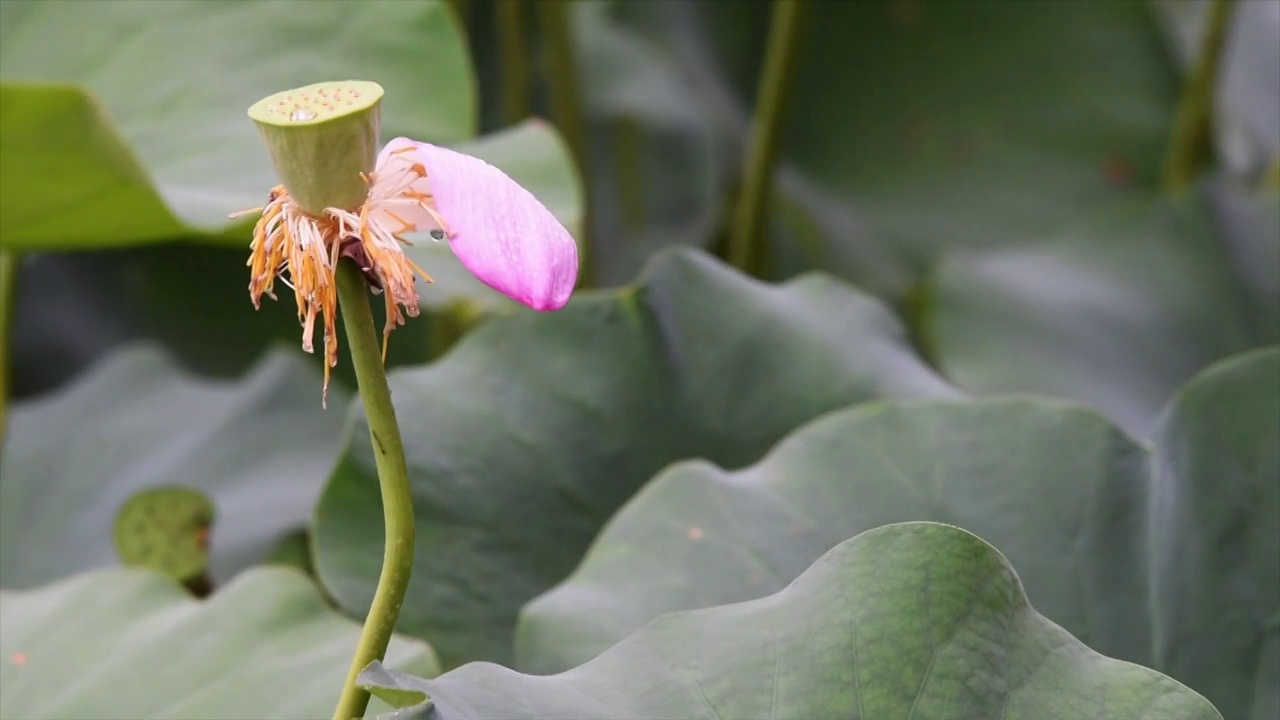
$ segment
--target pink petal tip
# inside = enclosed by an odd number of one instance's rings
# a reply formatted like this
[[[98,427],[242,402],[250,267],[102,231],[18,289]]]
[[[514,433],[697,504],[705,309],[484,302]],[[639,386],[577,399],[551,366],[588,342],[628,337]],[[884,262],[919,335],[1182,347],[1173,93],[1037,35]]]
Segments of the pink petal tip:
[[[411,142],[418,151],[401,155],[417,158],[425,168],[435,209],[446,224],[451,248],[462,264],[481,281],[510,297],[537,310],[546,311],[559,309],[567,303],[577,281],[578,253],[575,240],[551,212],[528,191],[500,170],[484,161],[446,148],[398,137],[387,145],[379,159],[380,167],[390,151],[403,148]]]

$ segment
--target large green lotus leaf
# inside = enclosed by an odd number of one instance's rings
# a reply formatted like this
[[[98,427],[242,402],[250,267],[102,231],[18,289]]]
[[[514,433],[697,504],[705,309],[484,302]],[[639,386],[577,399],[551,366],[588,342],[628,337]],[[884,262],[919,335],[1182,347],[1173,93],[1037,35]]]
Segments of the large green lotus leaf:
[[[782,591],[758,600],[664,616],[586,664],[555,676],[529,676],[491,664],[470,664],[432,680],[413,681],[400,675],[396,684],[429,694],[439,720],[494,718],[724,718],[1003,718],[1007,720],[1212,720],[1222,717],[1203,696],[1154,671],[1098,654],[1032,608],[1010,563],[988,543],[958,528],[934,523],[907,523],[873,530],[837,545]]]
[[[1159,24],[1147,2],[1077,3],[901,1],[814,4],[800,50],[782,153],[805,178],[850,210],[847,219],[813,193],[805,193],[810,225],[828,228],[822,241],[792,220],[792,238],[776,244],[792,254],[807,244],[827,248],[801,267],[819,264],[879,292],[902,296],[942,260],[943,288],[924,287],[923,342],[944,374],[968,391],[1049,393],[1098,406],[1132,433],[1145,435],[1173,391],[1209,362],[1268,340],[1251,336],[1238,284],[1204,202],[1190,197],[1163,202],[1152,197],[1169,137],[1181,75],[1160,37]],[[698,4],[711,17],[738,12],[733,3]],[[744,51],[731,44],[719,54],[743,62]]]
[[[531,119],[522,123],[455,146],[457,150],[482,159],[500,169],[531,192],[575,237],[580,237],[584,206],[582,184],[566,144],[554,127],[539,119]],[[515,302],[483,283],[462,266],[446,242],[434,242],[423,232],[413,238],[415,244],[406,250],[407,254],[428,272],[435,281],[431,284],[420,284],[419,293],[424,307],[439,309],[459,300],[467,301],[476,307],[491,310],[510,310]]]
[[[873,293],[912,301],[909,320],[959,385],[978,391],[1030,390],[1098,404],[1132,432],[1145,433],[1173,390],[1207,363],[1260,342],[1274,342],[1277,322],[1256,322],[1252,337],[1238,282],[1208,214],[1196,200],[1162,203],[1152,197],[1175,109],[1180,76],[1146,2],[1070,3],[950,2],[946,0],[868,1],[812,4],[791,84],[770,216],[774,230],[766,276],[781,277],[814,266],[852,279]],[[608,19],[674,58],[682,72],[667,81],[726,138],[742,139],[755,93],[770,7],[767,3],[628,3],[614,8]],[[996,291],[987,306],[960,308],[975,326],[948,331],[964,349],[933,347],[926,281],[935,262],[965,264],[972,256],[948,257],[972,248],[1039,256],[1044,245],[1080,244],[1057,252],[1081,255],[1108,276],[1045,284],[1036,267],[1026,280],[1014,269],[1000,279],[1034,296],[1009,298]],[[1277,264],[1265,255],[1244,274],[1274,285]],[[1116,309],[1092,294],[1098,282],[1126,297]],[[976,278],[972,290],[984,293],[986,278]]]
[[[554,315],[523,312],[486,322],[439,362],[427,368],[395,371],[390,379],[406,448],[418,522],[415,570],[399,628],[430,640],[448,664],[479,658],[501,660],[511,657],[511,635],[519,606],[568,575],[605,521],[651,476],[671,461],[700,456],[732,467],[754,461],[791,428],[819,414],[858,401],[881,397],[951,397],[957,394],[914,356],[896,319],[878,302],[825,277],[811,276],[780,287],[761,285],[698,253],[682,251],[661,255],[637,287],[582,295]],[[362,615],[373,594],[383,542],[383,525],[373,459],[362,418],[358,414],[347,447],[318,507],[315,544],[318,576],[343,607]]]
[[[5,188],[0,231],[5,246],[24,248],[81,248],[158,241],[186,232],[219,234],[228,229],[227,212],[260,205],[277,180],[262,142],[244,112],[253,102],[276,91],[324,80],[357,78],[377,81],[385,87],[383,137],[405,135],[434,142],[462,140],[475,132],[474,84],[464,42],[445,3],[431,0],[217,3],[189,1],[65,1],[53,3],[7,2],[0,4],[1,151],[0,182]]]
[[[195,601],[171,580],[150,571],[131,569],[99,570],[28,591],[0,591],[0,716],[13,720],[48,718],[96,720],[315,719],[332,713],[359,631],[357,624],[328,608],[314,585],[299,572],[282,568],[257,568],[242,574],[207,601]],[[394,637],[386,658],[390,665],[427,675],[439,671],[430,647],[418,640]]]
[[[1030,598],[1042,612],[1099,652],[1127,659],[1146,659],[1152,641],[1147,627],[1133,621],[1147,600],[1144,524],[1148,454],[1095,412],[1045,399],[1002,399],[962,403],[866,404],[824,416],[790,435],[759,464],[731,473],[702,461],[678,464],[657,477],[609,522],[573,576],[523,609],[517,636],[517,668],[539,674],[563,671],[587,660],[663,613],[753,599],[782,589],[823,553],[843,540],[884,524],[913,520],[945,522],[967,528],[1003,549],[1019,570]]]
[[[1261,720],[1280,716],[1280,350],[1271,347],[1213,365],[1180,391],[1158,429],[1153,507],[1154,601],[1156,666],[1203,692],[1230,718]]]
[[[163,238],[181,233],[184,227],[157,194],[148,175],[123,139],[114,131],[100,102],[78,87],[0,84],[0,181],[6,190],[0,194],[0,247],[14,247],[69,244],[123,243]],[[0,13],[4,13],[11,3],[0,4]]]
[[[1152,205],[1139,202],[1078,224],[1033,246],[955,254],[942,263],[928,285],[922,332],[931,356],[947,377],[973,392],[1029,392],[1073,399],[1096,406],[1131,433],[1145,437],[1173,393],[1203,367],[1221,357],[1250,348],[1255,339],[1247,305],[1220,244],[1213,238],[1210,218],[1201,199],[1189,196]]]
[[[939,252],[951,247],[1020,244],[1137,191],[1156,177],[1176,105],[1179,74],[1161,40],[1158,25],[1144,2],[1070,3],[951,2],[947,0],[871,0],[811,4],[788,94],[772,215],[776,229],[768,272],[775,276],[814,266],[844,275],[877,292],[900,294],[918,280]],[[755,99],[769,13],[766,3],[630,3],[613,15],[672,55],[686,98],[712,120],[722,138],[743,138]],[[739,147],[731,145],[724,178],[732,183]]]
[[[211,576],[216,581],[225,580],[244,567],[267,558],[272,547],[285,533],[306,525],[341,442],[349,396],[340,388],[331,388],[328,411],[321,410],[321,375],[292,352],[275,351],[239,382],[192,378],[155,346],[141,345],[119,350],[57,393],[14,407],[0,465],[0,586],[23,589],[117,562],[111,530],[117,511],[134,493],[145,488],[176,485],[196,488],[213,499],[217,516],[211,534]]]
[[[869,242],[887,254],[885,264],[902,263],[919,273],[940,250],[957,247],[1019,244],[1077,222],[1080,215],[1107,206],[1153,180],[1161,162],[1176,102],[1177,79],[1148,8],[1142,2],[1072,3],[953,2],[936,0],[929,2],[814,3],[798,61],[783,152],[803,174],[844,200],[862,222],[862,233],[832,240],[833,244]],[[874,275],[876,266],[848,267],[851,278]]]
[[[1021,570],[1029,596],[1047,616],[1102,653],[1154,667],[1203,692],[1232,718],[1269,718],[1280,705],[1280,460],[1280,349],[1245,354],[1206,370],[1182,390],[1161,425],[1153,464],[1148,453],[1091,411],[1043,399],[995,399],[958,403],[918,402],[856,407],[827,415],[798,430],[754,467],[731,474],[702,462],[677,465],[656,478],[610,521],[572,577],[523,609],[517,637],[518,668],[538,673],[559,671],[584,661],[663,613],[751,599],[783,587],[829,546],[872,526],[906,520],[935,520],[961,525],[1004,547]]]

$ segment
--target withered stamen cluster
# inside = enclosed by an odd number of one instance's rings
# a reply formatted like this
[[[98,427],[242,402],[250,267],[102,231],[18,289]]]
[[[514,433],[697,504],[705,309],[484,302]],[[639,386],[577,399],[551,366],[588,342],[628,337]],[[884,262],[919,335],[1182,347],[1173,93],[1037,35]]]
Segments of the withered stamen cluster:
[[[282,185],[271,189],[267,206],[237,214],[261,211],[251,243],[249,296],[257,309],[264,294],[274,300],[273,285],[277,276],[293,289],[303,330],[302,349],[312,353],[315,320],[318,314],[324,323],[325,360],[323,401],[326,406],[331,370],[338,362],[336,268],[341,257],[356,261],[373,289],[385,296],[386,317],[382,352],[384,362],[391,330],[419,314],[415,273],[431,283],[429,275],[403,253],[402,245],[412,245],[402,235],[423,229],[403,218],[426,215],[447,233],[446,225],[431,205],[432,195],[413,186],[427,176],[422,163],[396,162],[377,172],[363,175],[369,195],[356,211],[329,208],[318,218],[303,211]]]

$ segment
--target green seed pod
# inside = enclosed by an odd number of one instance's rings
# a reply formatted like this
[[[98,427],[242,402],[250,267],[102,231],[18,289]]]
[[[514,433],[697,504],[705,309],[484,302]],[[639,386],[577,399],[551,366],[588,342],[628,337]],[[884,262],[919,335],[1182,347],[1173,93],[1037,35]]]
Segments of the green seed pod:
[[[361,81],[319,83],[274,94],[249,107],[248,115],[257,124],[282,183],[298,205],[307,213],[319,218],[327,207],[353,211],[366,199],[367,188],[360,174],[374,170],[380,132],[380,104],[384,91],[377,83]]]
[[[170,486],[145,489],[131,496],[117,512],[113,534],[117,553],[124,565],[152,568],[179,581],[185,582],[201,576],[208,566],[209,533],[215,516],[214,504],[205,494],[192,488]]]

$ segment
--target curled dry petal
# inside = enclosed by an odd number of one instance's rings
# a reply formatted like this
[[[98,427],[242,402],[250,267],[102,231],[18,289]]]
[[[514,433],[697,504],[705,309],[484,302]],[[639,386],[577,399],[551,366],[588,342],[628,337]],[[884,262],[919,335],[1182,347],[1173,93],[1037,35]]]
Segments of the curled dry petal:
[[[566,304],[577,281],[578,257],[576,242],[560,222],[532,194],[500,170],[482,160],[441,147],[400,137],[387,144],[379,155],[377,175],[392,172],[399,176],[403,166],[425,169],[410,191],[430,198],[428,203],[398,212],[396,220],[422,228],[437,227],[443,230],[460,262],[481,281],[516,300],[540,311],[556,310]]]

